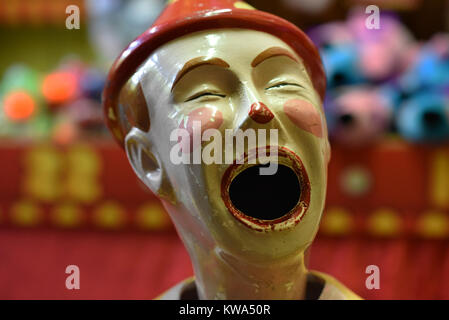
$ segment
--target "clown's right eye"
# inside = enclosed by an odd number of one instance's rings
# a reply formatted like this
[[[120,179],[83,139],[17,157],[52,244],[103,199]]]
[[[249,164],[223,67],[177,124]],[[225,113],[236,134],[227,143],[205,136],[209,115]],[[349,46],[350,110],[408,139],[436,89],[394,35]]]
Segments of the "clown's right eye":
[[[196,94],[188,99],[184,102],[188,102],[196,100],[203,97],[217,97],[224,98],[227,96],[225,95],[216,93],[208,92],[203,92]]]

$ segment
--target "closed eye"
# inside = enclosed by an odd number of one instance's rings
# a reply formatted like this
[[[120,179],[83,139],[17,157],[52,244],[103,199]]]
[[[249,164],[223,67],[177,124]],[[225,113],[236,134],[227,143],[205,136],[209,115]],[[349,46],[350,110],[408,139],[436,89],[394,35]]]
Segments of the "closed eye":
[[[188,102],[196,100],[203,97],[209,96],[213,96],[223,98],[227,97],[225,96],[227,95],[217,94],[219,93],[206,92],[203,92],[196,94],[188,99],[184,102]]]
[[[265,89],[268,90],[280,88],[282,88],[286,87],[291,86],[302,88],[304,88],[304,87],[298,84],[294,83],[279,83],[281,84],[277,84],[268,88]]]

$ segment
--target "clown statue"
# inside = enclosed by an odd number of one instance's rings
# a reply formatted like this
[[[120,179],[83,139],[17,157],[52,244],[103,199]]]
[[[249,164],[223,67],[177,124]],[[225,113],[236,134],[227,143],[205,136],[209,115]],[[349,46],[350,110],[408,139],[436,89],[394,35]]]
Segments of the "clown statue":
[[[317,49],[302,31],[292,24],[278,17],[257,10],[242,1],[228,0],[171,0],[155,24],[127,47],[113,65],[103,95],[104,111],[108,126],[117,141],[125,150],[131,165],[140,180],[158,196],[169,214],[191,258],[195,277],[184,281],[159,297],[165,299],[356,299],[356,295],[330,276],[306,269],[308,250],[317,232],[325,201],[328,165],[330,153],[323,107],[326,79]],[[256,137],[258,144],[251,143]]]

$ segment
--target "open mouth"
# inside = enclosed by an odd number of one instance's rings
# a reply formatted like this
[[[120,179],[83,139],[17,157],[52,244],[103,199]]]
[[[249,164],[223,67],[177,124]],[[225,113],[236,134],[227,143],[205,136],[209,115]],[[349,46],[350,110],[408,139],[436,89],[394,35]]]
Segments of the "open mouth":
[[[294,153],[286,148],[281,147],[275,148],[276,152],[275,156],[269,154],[269,147],[265,150],[269,155],[270,163],[265,165],[258,163],[252,164],[248,163],[248,156],[245,156],[244,164],[234,164],[229,167],[223,176],[222,185],[222,198],[229,211],[235,218],[246,226],[258,231],[285,230],[299,223],[306,212],[310,202],[310,184],[307,174],[300,158]],[[276,163],[278,167],[268,175],[261,174],[261,169],[266,169]]]

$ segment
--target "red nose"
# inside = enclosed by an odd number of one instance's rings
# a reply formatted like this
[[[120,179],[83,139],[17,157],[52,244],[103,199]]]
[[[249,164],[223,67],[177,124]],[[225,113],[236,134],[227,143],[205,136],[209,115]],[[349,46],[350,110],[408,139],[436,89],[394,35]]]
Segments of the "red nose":
[[[251,109],[248,115],[252,118],[251,119],[258,123],[263,124],[265,124],[271,121],[274,117],[273,113],[272,113],[266,105],[261,102],[257,103],[252,104]]]

